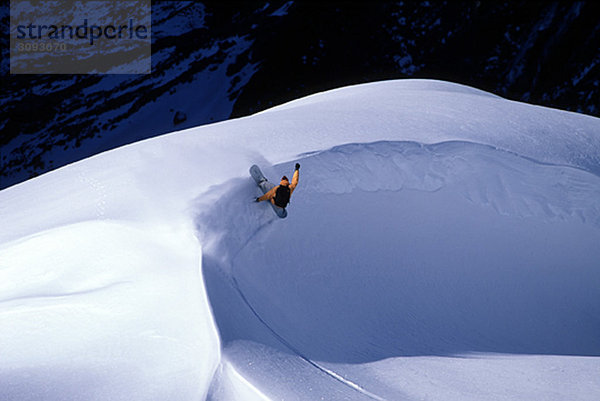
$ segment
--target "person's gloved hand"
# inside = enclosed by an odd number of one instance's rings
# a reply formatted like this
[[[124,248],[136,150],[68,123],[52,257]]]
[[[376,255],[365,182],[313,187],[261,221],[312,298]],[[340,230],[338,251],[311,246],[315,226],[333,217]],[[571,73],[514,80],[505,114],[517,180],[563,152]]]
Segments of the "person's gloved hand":
[[[295,170],[299,170],[300,166],[299,162],[298,164],[297,162],[295,165]]]

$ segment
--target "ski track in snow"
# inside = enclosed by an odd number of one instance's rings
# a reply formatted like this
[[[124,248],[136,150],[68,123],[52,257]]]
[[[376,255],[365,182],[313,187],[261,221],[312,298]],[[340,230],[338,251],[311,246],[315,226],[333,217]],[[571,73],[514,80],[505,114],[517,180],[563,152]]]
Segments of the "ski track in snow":
[[[324,367],[313,361],[304,355],[284,338],[277,333],[260,315],[250,303],[240,288],[234,274],[232,276],[233,283],[236,290],[244,302],[260,322],[287,348],[305,361],[310,365],[334,379],[368,397],[377,400],[385,400],[366,390],[359,385]]]
[[[237,280],[232,265],[231,279],[236,291],[239,295],[245,304],[256,318],[274,335],[281,344],[305,361],[310,365],[335,380],[372,399],[376,400],[383,401],[384,399],[368,391],[352,381],[347,379],[342,376],[310,359],[299,350],[296,348],[283,337],[277,333],[277,331],[270,326],[268,322],[263,319],[243,293]],[[263,227],[259,227],[252,235],[245,244],[231,260],[235,261],[236,257],[252,242],[252,238],[260,232]]]

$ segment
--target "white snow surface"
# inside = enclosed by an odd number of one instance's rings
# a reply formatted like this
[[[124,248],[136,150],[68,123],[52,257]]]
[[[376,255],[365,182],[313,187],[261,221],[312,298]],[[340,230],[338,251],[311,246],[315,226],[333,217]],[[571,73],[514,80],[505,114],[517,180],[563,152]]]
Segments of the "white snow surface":
[[[195,128],[139,142],[78,162],[0,192],[0,400],[431,400],[599,400],[600,394],[600,119],[511,101],[465,86],[432,80],[398,80],[348,87],[311,96],[244,118]],[[284,219],[278,219],[267,204],[251,202],[259,193],[247,170],[257,163],[271,181],[292,174],[294,163],[301,163],[300,182]]]

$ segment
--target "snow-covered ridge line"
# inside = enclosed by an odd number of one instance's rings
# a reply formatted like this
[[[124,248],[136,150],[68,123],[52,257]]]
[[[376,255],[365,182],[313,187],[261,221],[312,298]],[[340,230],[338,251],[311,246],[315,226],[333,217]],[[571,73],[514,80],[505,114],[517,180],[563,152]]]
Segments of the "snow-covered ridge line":
[[[476,96],[489,97],[497,99],[505,99],[500,96],[475,88],[469,86],[451,82],[432,79],[406,79],[404,80],[375,82],[366,84],[359,84],[351,85],[311,95],[279,105],[255,114],[256,115],[312,104],[345,95],[352,91],[353,96],[359,96],[364,93],[365,94],[379,86],[383,87],[387,86],[392,82],[402,82],[402,89],[409,95],[411,91],[420,92],[425,90],[429,90],[434,93],[451,93],[458,96],[464,95],[469,96]]]
[[[242,136],[229,128],[236,123],[230,121],[208,127],[200,127],[188,132],[211,136],[216,134],[221,140],[234,137],[253,148],[259,149],[262,155],[276,164],[293,158],[300,153],[325,150],[342,144],[369,142],[373,140],[408,141],[430,144],[449,141],[466,141],[488,145],[525,156],[541,162],[579,167],[600,174],[600,119],[575,113],[511,101],[470,87],[447,82],[428,80],[395,80],[351,86],[316,94],[281,105],[242,120],[246,128]],[[269,142],[264,141],[265,132],[271,134]],[[555,148],[560,143],[560,152]]]

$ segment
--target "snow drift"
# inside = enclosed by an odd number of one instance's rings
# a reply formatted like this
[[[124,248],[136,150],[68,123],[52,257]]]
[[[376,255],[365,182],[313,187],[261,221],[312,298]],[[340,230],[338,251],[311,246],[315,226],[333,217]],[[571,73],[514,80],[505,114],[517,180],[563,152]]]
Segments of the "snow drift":
[[[346,145],[303,158],[302,170],[320,172],[306,178],[294,201],[289,221],[282,225],[267,211],[246,204],[248,188],[225,191],[241,201],[215,206],[217,228],[213,232],[222,232],[217,248],[205,254],[203,263],[216,320],[225,345],[246,342],[262,344],[296,356],[326,372],[344,371],[342,380],[356,389],[349,397],[380,395],[387,399],[404,399],[405,388],[393,386],[398,377],[382,383],[379,373],[356,372],[358,365],[387,359],[385,372],[407,373],[394,365],[392,358],[403,364],[407,357],[485,355],[495,354],[599,356],[600,348],[598,334],[598,304],[600,203],[598,176],[577,169],[547,165],[478,144],[457,142],[423,145],[406,141]],[[557,394],[543,399],[564,397],[553,375],[550,380],[522,386],[512,397],[538,398],[541,390],[552,389]],[[512,387],[515,356],[494,372],[508,375],[502,379],[485,378],[503,389]],[[292,390],[282,388],[279,380],[261,377],[274,399]],[[587,387],[579,390],[584,400],[598,393]],[[261,331],[247,321],[255,317],[265,329]],[[335,398],[326,382],[320,392]],[[224,290],[226,278],[233,279],[230,292]],[[570,366],[580,361],[567,358],[560,363]],[[289,171],[293,164],[279,166],[281,172]],[[487,398],[480,391],[472,399]],[[230,299],[240,297],[235,309]],[[247,354],[236,349],[234,358]],[[446,398],[441,390],[433,399]],[[278,363],[277,370],[292,363]],[[248,222],[263,222],[258,228]],[[457,394],[458,399],[470,398],[464,394]],[[452,371],[453,362],[444,367]]]
[[[596,378],[600,363],[600,160],[600,119],[513,102],[466,87],[437,81],[407,80],[355,86],[312,96],[245,118],[183,131],[111,151],[0,192],[0,278],[0,356],[0,394],[2,399],[275,399],[596,399],[600,394]],[[268,205],[251,203],[258,192],[246,170],[256,162],[271,180],[291,172],[295,162],[301,162],[300,182],[285,220],[277,219]]]

